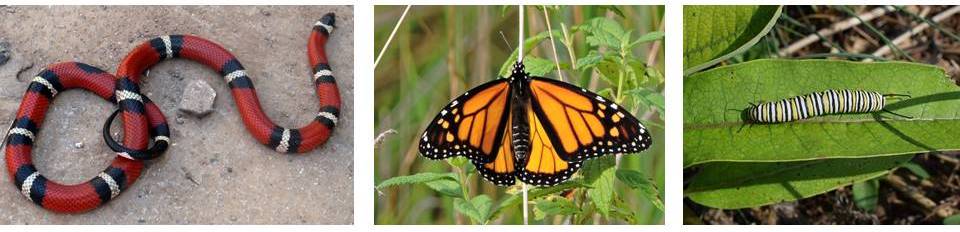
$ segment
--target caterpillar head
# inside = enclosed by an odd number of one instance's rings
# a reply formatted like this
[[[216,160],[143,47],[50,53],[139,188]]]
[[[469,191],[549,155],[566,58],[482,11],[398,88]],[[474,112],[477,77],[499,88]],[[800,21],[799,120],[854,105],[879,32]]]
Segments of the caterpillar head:
[[[742,122],[751,123],[757,122],[761,121],[757,118],[757,112],[758,108],[756,104],[751,103],[751,106],[743,110],[740,110],[741,114],[740,117]]]

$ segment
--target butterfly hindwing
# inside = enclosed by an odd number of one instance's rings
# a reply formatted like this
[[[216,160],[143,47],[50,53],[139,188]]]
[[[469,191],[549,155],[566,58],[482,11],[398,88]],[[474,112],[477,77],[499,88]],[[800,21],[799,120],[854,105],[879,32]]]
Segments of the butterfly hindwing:
[[[622,107],[613,102],[587,90],[564,82],[540,77],[532,77],[529,87],[532,109],[536,116],[542,118],[542,125],[548,138],[554,145],[560,158],[566,161],[575,162],[608,154],[623,153],[635,153],[648,149],[652,140],[648,130],[632,115]]]
[[[532,106],[528,104],[527,111],[527,116],[530,129],[530,150],[529,154],[522,162],[518,162],[519,177],[523,182],[539,186],[551,186],[566,180],[581,167],[582,161],[567,161],[561,158],[554,145],[556,144],[549,137],[551,136],[544,126],[544,122],[539,115],[532,110]]]
[[[473,163],[482,177],[495,184],[503,186],[509,186],[515,184],[516,170],[517,163],[514,157],[513,147],[510,144],[512,131],[510,125],[510,118],[508,118],[506,131],[499,149],[492,161],[485,163],[475,160],[474,159]]]
[[[443,159],[455,156],[465,156],[477,163],[487,164],[494,160],[504,140],[506,127],[508,127],[507,120],[509,116],[510,98],[510,85],[506,79],[497,79],[474,88],[466,92],[449,103],[430,123],[420,139],[419,150],[422,155],[431,159]]]

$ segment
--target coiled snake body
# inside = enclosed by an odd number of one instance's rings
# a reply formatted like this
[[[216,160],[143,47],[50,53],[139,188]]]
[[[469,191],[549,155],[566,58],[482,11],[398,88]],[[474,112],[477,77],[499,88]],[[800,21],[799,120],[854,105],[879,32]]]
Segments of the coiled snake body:
[[[50,65],[39,73],[29,85],[5,140],[6,163],[9,176],[14,179],[15,186],[26,198],[51,211],[73,213],[91,210],[114,198],[138,179],[143,167],[143,160],[155,158],[162,154],[169,142],[169,128],[159,107],[140,92],[139,84],[143,73],[153,65],[165,59],[184,58],[206,65],[221,74],[230,88],[240,115],[247,129],[256,140],[281,153],[301,153],[309,151],[325,143],[338,121],[340,105],[340,95],[325,54],[324,46],[334,28],[335,16],[331,13],[322,17],[314,26],[308,40],[307,52],[312,70],[312,77],[319,100],[319,113],[307,126],[297,129],[289,129],[278,126],[271,121],[262,110],[252,82],[245,69],[233,55],[218,44],[199,37],[188,35],[172,35],[155,38],[139,45],[123,59],[115,76],[89,65],[73,62],[58,63]],[[60,92],[76,88],[88,90],[109,101],[117,103],[123,124],[123,145],[116,144],[108,134],[109,123],[117,113],[111,116],[104,128],[104,136],[108,144],[118,155],[104,171],[89,181],[75,185],[64,185],[49,180],[39,173],[32,163],[31,150],[44,118],[50,102]],[[147,149],[151,135],[153,139],[153,148]]]

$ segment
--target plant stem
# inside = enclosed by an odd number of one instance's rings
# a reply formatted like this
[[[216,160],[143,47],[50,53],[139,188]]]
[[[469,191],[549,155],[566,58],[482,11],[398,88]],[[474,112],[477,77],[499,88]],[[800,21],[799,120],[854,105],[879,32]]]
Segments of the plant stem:
[[[656,65],[657,60],[659,53],[660,48],[663,41],[663,39],[658,40],[654,41],[648,50],[648,54],[646,62],[646,66],[648,67],[652,67]],[[658,30],[660,31],[664,31],[664,24],[661,20],[661,22],[659,22],[659,26]]]
[[[523,60],[523,56],[524,34],[524,7],[522,4],[518,6],[518,18],[519,16],[518,25],[519,29],[518,38],[518,53],[517,62],[522,62]]]
[[[551,46],[553,53],[554,60],[558,73],[557,73],[560,78],[560,80],[565,81],[567,81],[566,80],[563,75],[560,65],[557,50],[555,45],[556,43],[554,40],[553,32],[549,18],[547,6],[543,5],[543,12],[545,20],[545,24],[547,25],[548,33],[549,39],[550,37]]]
[[[455,167],[461,182],[461,188],[463,196],[464,201],[467,203],[472,205],[472,200],[471,202],[468,186],[469,188],[469,183],[467,178],[466,169],[465,169],[461,167]],[[472,224],[479,224],[472,217],[468,217]]]
[[[523,212],[523,221],[524,225],[528,225],[528,211],[529,213],[528,204],[528,189],[526,184],[522,182],[521,183],[522,188]]]
[[[621,60],[620,60],[622,68],[618,71],[619,75],[616,94],[615,95],[615,102],[618,104],[623,101],[622,88],[623,84],[623,80],[626,76],[623,67],[626,67],[626,52],[623,47],[620,50],[620,54]]]
[[[568,55],[570,59],[571,63],[571,68],[574,69],[578,66],[576,66],[577,61],[575,57],[575,51],[572,46],[573,46],[573,37],[570,36],[567,28],[563,22],[560,23],[561,26],[561,30],[564,36],[564,38],[562,42],[567,50],[568,50]]]

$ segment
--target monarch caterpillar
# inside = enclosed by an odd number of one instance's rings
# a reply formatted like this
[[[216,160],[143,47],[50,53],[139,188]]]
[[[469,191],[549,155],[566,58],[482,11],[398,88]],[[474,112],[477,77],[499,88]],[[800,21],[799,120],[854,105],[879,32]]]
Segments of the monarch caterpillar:
[[[467,156],[485,179],[497,185],[513,185],[516,179],[537,186],[551,186],[566,180],[581,167],[582,162],[587,159],[617,153],[634,153],[649,149],[652,139],[648,130],[633,115],[615,103],[585,89],[560,81],[528,75],[521,62],[517,62],[509,78],[496,79],[469,90],[449,103],[430,123],[422,135],[418,151],[425,157],[431,159],[442,159],[457,156]]]
[[[784,99],[777,101],[767,102],[751,106],[745,113],[748,120],[757,123],[777,123],[795,121],[827,114],[850,113],[860,113],[882,111],[907,118],[911,118],[885,110],[886,97],[891,96],[902,96],[909,97],[909,95],[897,94],[882,94],[875,91],[853,90],[844,89],[842,90],[828,90]]]

